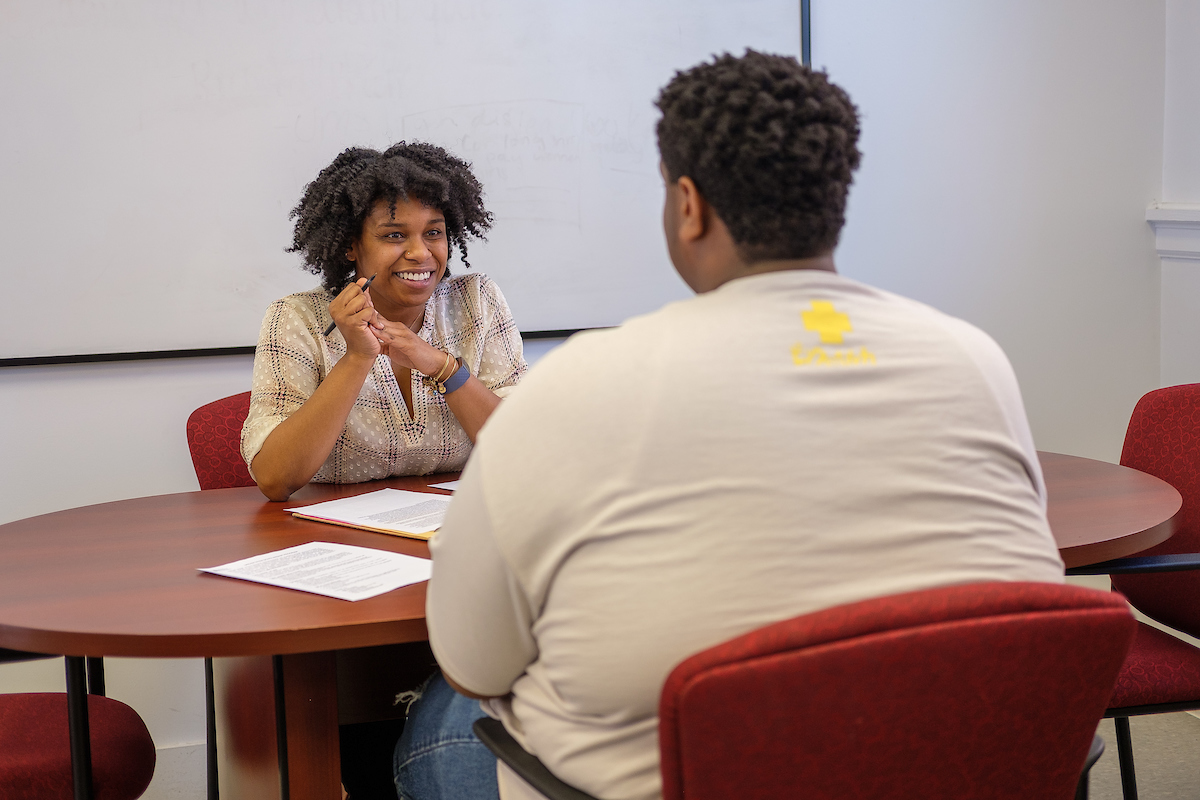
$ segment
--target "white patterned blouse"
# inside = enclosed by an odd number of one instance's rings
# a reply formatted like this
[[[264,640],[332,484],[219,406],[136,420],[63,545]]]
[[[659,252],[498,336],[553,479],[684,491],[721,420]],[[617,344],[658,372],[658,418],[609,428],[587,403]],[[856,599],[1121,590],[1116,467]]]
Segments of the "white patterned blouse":
[[[444,396],[426,386],[415,370],[411,377],[413,415],[409,414],[388,357],[380,355],[369,374],[333,450],[312,481],[327,483],[355,483],[388,477],[461,470],[473,446],[447,405]],[[241,436],[241,453],[249,466],[274,428],[301,406],[347,350],[344,340],[337,329],[327,337],[322,333],[332,320],[327,308],[334,294],[322,289],[287,296],[267,308],[255,357],[250,409]],[[500,288],[485,275],[476,273],[445,278],[427,301],[423,325],[418,335],[433,346],[461,358],[473,374],[498,396],[505,397],[526,372],[521,338]]]

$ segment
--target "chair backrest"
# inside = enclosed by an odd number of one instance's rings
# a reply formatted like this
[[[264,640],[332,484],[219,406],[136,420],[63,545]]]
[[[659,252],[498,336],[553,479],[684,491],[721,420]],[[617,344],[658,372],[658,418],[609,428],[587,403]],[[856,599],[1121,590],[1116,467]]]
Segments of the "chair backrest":
[[[1118,595],[1068,585],[1024,583],[980,583],[895,595],[828,609],[768,626],[686,659],[666,680],[660,704],[660,740],[664,800],[804,798],[1071,798],[1135,629],[1135,621]]]
[[[202,490],[256,485],[240,453],[240,437],[243,424],[248,414],[251,393],[248,391],[209,403],[195,410],[187,420],[187,438],[195,471]]]
[[[1151,391],[1141,398],[1134,409],[1127,430],[1120,463],[1158,477],[1175,487],[1182,495],[1183,501],[1172,537],[1139,555],[1150,555],[1200,552],[1200,384],[1187,384]],[[1200,572],[1177,572],[1168,574],[1124,575],[1112,577],[1114,588],[1126,595],[1132,604],[1144,613],[1166,624],[1195,636],[1200,632]]]

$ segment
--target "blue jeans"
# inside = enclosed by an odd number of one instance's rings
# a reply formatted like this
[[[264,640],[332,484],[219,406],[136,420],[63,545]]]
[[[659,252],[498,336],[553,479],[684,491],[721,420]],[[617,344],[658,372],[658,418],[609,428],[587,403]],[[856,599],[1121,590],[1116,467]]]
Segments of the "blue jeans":
[[[495,800],[499,798],[496,774],[496,758],[474,734],[471,726],[475,720],[485,716],[478,702],[455,692],[437,671],[426,683],[419,698],[410,706],[405,727],[394,753],[394,779],[399,800]]]

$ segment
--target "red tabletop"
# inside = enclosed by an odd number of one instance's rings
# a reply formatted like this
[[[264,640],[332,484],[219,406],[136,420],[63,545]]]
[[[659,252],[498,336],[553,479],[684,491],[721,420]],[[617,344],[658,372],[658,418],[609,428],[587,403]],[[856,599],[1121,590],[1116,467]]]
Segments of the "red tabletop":
[[[1174,519],[1182,506],[1182,497],[1176,489],[1160,479],[1130,468],[1080,457],[1044,452],[1038,452],[1048,490],[1048,514],[1050,526],[1065,564],[1069,568],[1128,556],[1159,544],[1173,533]]]
[[[428,556],[426,543],[296,519],[285,509],[384,486],[420,490],[455,476],[440,475],[347,486],[309,484],[285,504],[269,502],[253,487],[147,497],[60,511],[0,526],[0,647],[77,655],[184,657],[301,653],[424,639],[424,584],[355,603],[199,573],[195,570],[311,541],[331,541]],[[1182,502],[1179,492],[1161,480],[1129,468],[1073,456],[1040,453],[1049,493],[1049,521],[1068,567],[1134,554],[1167,539]]]
[[[180,657],[281,654],[333,650],[426,639],[423,583],[355,603],[201,573],[196,570],[312,541],[338,542],[428,557],[426,542],[296,519],[286,509],[383,486],[439,492],[426,486],[457,476],[392,479],[367,486],[308,485],[286,503],[268,502],[256,487],[204,491],[140,498],[73,509],[0,525],[0,647],[73,655]]]

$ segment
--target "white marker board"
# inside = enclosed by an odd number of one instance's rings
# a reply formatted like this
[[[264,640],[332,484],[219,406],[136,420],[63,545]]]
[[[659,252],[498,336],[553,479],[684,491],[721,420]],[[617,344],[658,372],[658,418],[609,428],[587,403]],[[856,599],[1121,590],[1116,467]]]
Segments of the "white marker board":
[[[255,344],[262,313],[271,300],[318,283],[286,249],[292,237],[288,214],[308,182],[347,145],[383,148],[400,139],[435,141],[473,163],[497,222],[487,242],[470,247],[471,265],[497,279],[523,331],[608,326],[688,293],[670,268],[660,230],[662,187],[657,172],[653,99],[671,75],[718,52],[754,49],[799,55],[799,0],[436,0],[8,0],[0,5],[0,157],[0,235],[5,273],[12,295],[0,358],[233,347]]]

